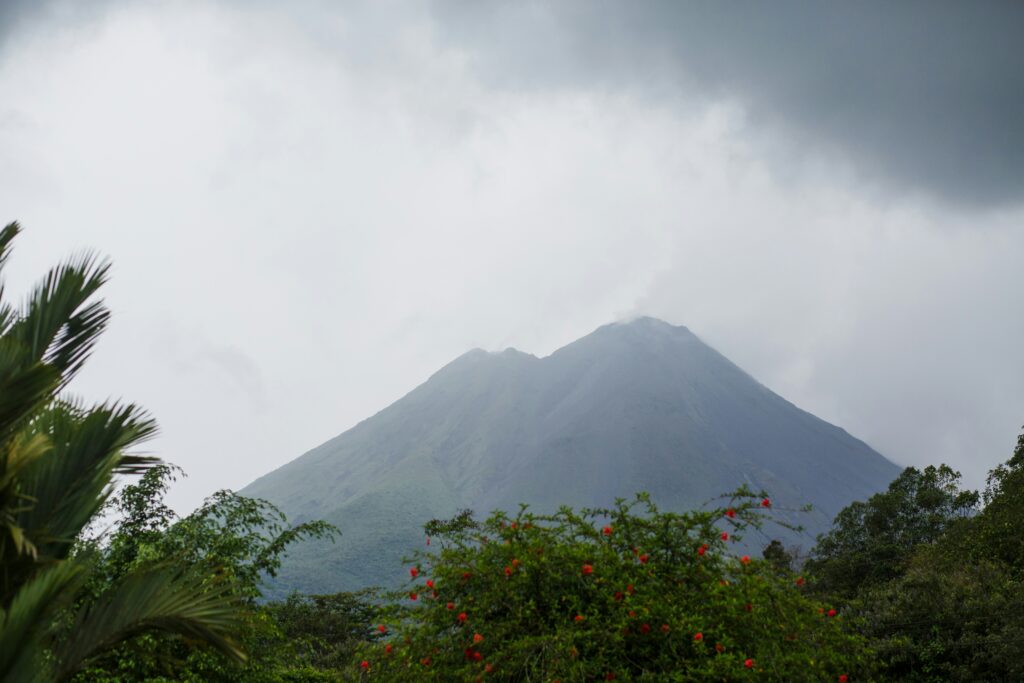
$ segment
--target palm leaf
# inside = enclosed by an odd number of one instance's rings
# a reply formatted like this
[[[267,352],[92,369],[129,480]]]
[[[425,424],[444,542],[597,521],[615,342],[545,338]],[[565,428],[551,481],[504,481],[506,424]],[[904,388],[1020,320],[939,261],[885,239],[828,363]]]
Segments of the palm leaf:
[[[76,374],[109,320],[109,312],[101,301],[86,303],[106,281],[110,267],[109,262],[97,260],[92,254],[83,254],[51,270],[29,296],[19,319],[8,330],[9,336],[23,343],[28,347],[31,358],[53,365],[62,373],[62,387]]]
[[[0,609],[0,671],[0,682],[23,683],[43,679],[42,672],[46,631],[59,610],[67,606],[83,578],[82,566],[73,562],[65,562],[52,565],[38,572],[34,578],[22,585],[6,611]]]
[[[136,570],[77,614],[67,639],[57,644],[53,652],[57,662],[56,680],[66,680],[81,668],[89,658],[141,633],[159,631],[192,637],[204,641],[235,661],[242,662],[246,657],[232,637],[240,627],[240,605],[228,582],[211,582],[168,565],[145,570]]]
[[[33,499],[33,505],[17,516],[20,527],[34,531],[33,541],[43,555],[53,558],[65,558],[73,541],[102,507],[111,493],[111,481],[115,473],[136,473],[159,461],[154,458],[125,454],[125,450],[153,436],[156,431],[155,422],[134,405],[101,406],[85,411],[73,404],[57,403],[41,413],[31,424],[31,432],[45,435],[53,446],[44,457],[34,458],[20,472],[22,491]]]

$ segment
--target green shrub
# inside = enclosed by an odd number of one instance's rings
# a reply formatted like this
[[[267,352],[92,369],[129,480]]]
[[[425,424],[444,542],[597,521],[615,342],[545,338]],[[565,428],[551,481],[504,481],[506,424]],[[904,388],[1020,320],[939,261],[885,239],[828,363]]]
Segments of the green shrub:
[[[630,505],[620,500],[612,510],[562,510],[551,516],[531,514],[525,506],[514,519],[498,512],[480,524],[467,512],[448,522],[432,522],[426,526],[435,551],[419,553],[411,562],[409,586],[394,599],[382,628],[382,641],[363,646],[351,670],[352,678],[386,680],[584,681],[588,680],[659,681],[757,680],[806,681],[866,680],[871,672],[863,640],[848,629],[842,616],[803,595],[800,580],[762,560],[733,556],[727,548],[770,514],[770,501],[740,490],[727,507],[679,514],[659,512],[644,494]]]

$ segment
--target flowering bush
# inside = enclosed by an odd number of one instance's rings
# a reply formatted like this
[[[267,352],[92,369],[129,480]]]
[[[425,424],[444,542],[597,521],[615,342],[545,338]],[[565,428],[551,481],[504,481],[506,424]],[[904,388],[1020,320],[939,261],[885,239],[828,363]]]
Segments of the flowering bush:
[[[464,513],[452,521],[428,523],[427,532],[435,541],[432,552],[419,554],[412,560],[412,583],[396,594],[387,614],[389,638],[362,648],[351,676],[365,680],[570,681],[607,680],[632,681],[762,680],[807,681],[867,680],[869,673],[863,640],[849,631],[841,614],[831,618],[824,615],[826,607],[807,598],[791,576],[784,576],[763,560],[733,557],[726,548],[770,514],[770,501],[740,490],[721,508],[679,514],[659,512],[643,493],[631,504],[618,500],[614,509],[574,511],[564,507],[555,515],[534,515],[524,507],[514,519],[498,512],[482,523]]]

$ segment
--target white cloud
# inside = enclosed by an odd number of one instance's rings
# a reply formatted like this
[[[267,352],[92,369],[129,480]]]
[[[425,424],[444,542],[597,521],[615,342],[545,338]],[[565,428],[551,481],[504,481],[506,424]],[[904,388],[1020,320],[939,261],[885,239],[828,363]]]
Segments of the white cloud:
[[[408,13],[403,23],[376,6],[339,16],[323,8],[297,22],[278,11],[156,3],[137,8],[116,6],[96,20],[23,36],[0,64],[0,90],[19,94],[0,103],[0,211],[26,225],[9,274],[13,291],[21,289],[59,256],[81,246],[96,247],[115,261],[115,279],[106,293],[116,319],[75,390],[92,397],[123,396],[152,409],[164,430],[152,448],[191,474],[174,489],[172,502],[184,510],[218,487],[237,488],[389,404],[450,359],[474,345],[545,353],[615,318],[651,313],[689,327],[788,399],[847,428],[902,464],[948,460],[979,482],[985,468],[1006,457],[1024,409],[1014,378],[1024,377],[1024,362],[1013,343],[1023,331],[1013,254],[1023,253],[1019,213],[945,215],[918,200],[880,200],[825,159],[786,175],[753,137],[760,131],[735,102],[696,103],[685,93],[651,102],[639,94],[583,87],[531,91],[502,88],[481,79],[467,54],[441,43],[428,17]]]

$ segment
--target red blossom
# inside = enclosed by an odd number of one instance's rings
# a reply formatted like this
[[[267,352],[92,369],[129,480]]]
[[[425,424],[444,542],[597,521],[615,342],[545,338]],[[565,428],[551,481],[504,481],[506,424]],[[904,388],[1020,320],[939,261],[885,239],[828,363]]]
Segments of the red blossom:
[[[736,514],[735,510],[730,508],[726,510],[725,515],[729,518],[735,518]]]
[[[715,643],[715,648],[718,653],[721,653],[725,651],[725,646],[720,643]]]
[[[461,623],[465,623],[467,619],[468,618],[466,612],[462,612],[457,615],[457,620]]]
[[[751,612],[752,612],[753,607],[752,603],[747,602],[744,608],[745,608],[746,611]]]
[[[632,584],[628,584],[627,587],[627,592],[631,595],[635,593],[634,588]]]
[[[578,614],[573,619],[577,622],[581,622],[585,620],[585,616]]]
[[[697,642],[701,642],[703,639],[703,634],[700,632],[694,633],[693,640]]]
[[[646,634],[650,632],[650,626],[646,623],[645,623],[641,625],[640,630],[641,634]]]
[[[432,579],[428,579],[426,582],[426,586],[429,588],[434,588],[434,582]]]
[[[706,544],[702,545],[698,548],[697,552],[699,556],[703,556],[706,552],[708,550],[708,546],[709,545]]]
[[[369,668],[369,662],[366,660],[362,660],[360,666],[364,670]]]
[[[646,564],[647,563],[649,558],[648,554],[644,553],[646,554],[641,554],[638,559],[642,564]]]
[[[419,573],[419,569],[418,568],[414,566],[415,567],[411,567],[409,571],[411,578],[416,579]]]
[[[615,592],[614,595],[614,599],[617,601],[621,601],[625,598],[622,592]]]
[[[608,681],[615,680],[616,676],[614,673],[610,672],[606,674],[605,679],[606,680]]]
[[[728,532],[722,532],[721,535],[721,540],[724,541],[728,541],[729,537],[729,536]]]
[[[586,575],[592,574],[593,573],[593,569],[592,565],[588,564],[584,564],[582,567],[582,573]]]
[[[493,665],[490,663],[486,663],[485,666],[485,672],[489,673],[493,671]]]
[[[628,612],[628,616],[632,618],[636,618],[636,614],[635,610],[631,610]]]
[[[606,536],[610,537],[613,533],[613,528],[610,526],[604,526],[602,530],[602,533]]]
[[[477,644],[483,641],[484,637],[480,634],[478,633],[474,633],[473,638],[473,642]]]
[[[801,586],[805,585],[805,580],[803,576],[799,577],[794,581],[797,586]]]
[[[412,591],[409,595],[410,600],[415,601],[418,599],[418,594]]]
[[[461,577],[463,581],[469,580],[472,576],[473,575],[469,572],[464,572]]]
[[[839,683],[847,683],[848,679],[848,678],[847,674],[841,674],[838,678]]]
[[[511,576],[513,572],[513,568],[510,566],[506,566],[504,570],[505,575],[509,577]]]
[[[385,645],[385,651],[388,655],[389,654],[391,653],[393,649],[393,644],[389,643]]]
[[[387,632],[386,626],[384,624],[380,624],[377,629],[379,632],[383,634]]]
[[[473,655],[473,660],[478,662],[482,661],[483,657],[482,653],[478,652],[474,652]]]
[[[431,662],[431,658],[430,657],[426,657],[422,659],[421,658],[420,663],[424,666],[430,666]]]
[[[746,565],[750,563],[751,559],[749,555],[743,555],[740,560],[742,564]]]
[[[446,604],[446,608],[449,610],[453,610],[455,606],[453,602],[449,602]]]
[[[662,624],[661,629],[662,633],[668,633],[670,630],[670,625],[666,623],[667,624]]]
[[[744,665],[748,669],[753,667],[754,665],[754,660],[749,658],[745,660]]]
[[[837,612],[835,609],[829,609],[827,613],[828,617],[832,617],[836,616]]]
[[[764,498],[761,502],[761,506],[765,508],[770,508],[772,504],[769,498]]]

